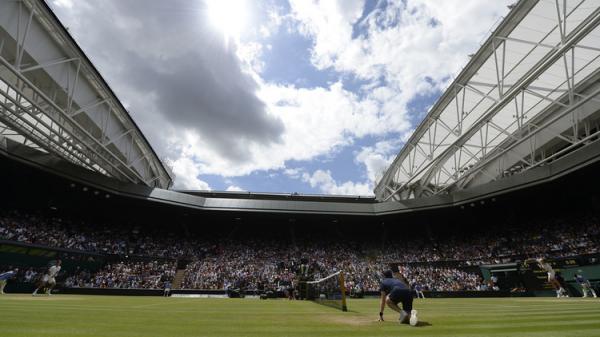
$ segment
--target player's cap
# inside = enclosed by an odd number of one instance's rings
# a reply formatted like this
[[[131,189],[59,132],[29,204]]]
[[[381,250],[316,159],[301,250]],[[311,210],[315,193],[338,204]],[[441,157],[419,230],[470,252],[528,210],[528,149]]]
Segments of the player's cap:
[[[387,269],[389,270],[384,270],[382,274],[384,278],[392,278],[393,276],[393,274],[392,270]]]

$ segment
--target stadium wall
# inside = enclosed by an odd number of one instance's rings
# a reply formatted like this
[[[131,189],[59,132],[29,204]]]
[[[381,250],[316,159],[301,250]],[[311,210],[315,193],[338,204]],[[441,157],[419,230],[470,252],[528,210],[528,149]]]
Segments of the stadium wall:
[[[491,277],[494,273],[502,280],[502,273],[511,273],[508,282],[512,280],[517,280],[527,291],[535,296],[556,296],[555,292],[547,282],[547,273],[534,265],[525,266],[521,263],[513,262],[513,263],[490,265],[484,265],[480,266],[484,280],[489,282]],[[573,276],[577,273],[582,274],[585,278],[589,280],[594,288],[600,287],[600,254],[589,254],[562,258],[551,261],[555,271],[563,277],[570,294],[573,296],[582,296],[581,288],[575,281]],[[502,290],[502,284],[499,285]]]
[[[582,275],[589,280],[593,288],[600,289],[600,264],[596,265],[588,266],[581,266],[565,268],[562,269],[562,275],[566,281],[569,292],[578,296],[582,296],[581,288],[574,279],[574,275],[577,273]]]
[[[62,269],[69,272],[78,269],[87,269],[91,271],[95,271],[102,267],[106,261],[106,256],[92,253],[66,249],[54,248],[50,248],[38,245],[12,242],[13,241],[0,240],[0,265],[4,265],[22,268],[25,267],[47,267],[48,261],[54,260],[59,258],[63,261]]]
[[[265,198],[259,195],[243,198],[207,197],[192,193],[186,193],[126,183],[100,175],[50,155],[19,144],[9,139],[0,137],[0,155],[6,159],[19,162],[36,168],[70,181],[101,190],[106,193],[132,198],[206,211],[212,211],[224,213],[241,212],[279,214],[307,214],[362,216],[370,218],[466,205],[490,199],[500,195],[553,181],[570,173],[591,165],[600,161],[600,142],[597,141],[578,150],[574,151],[547,165],[469,189],[459,191],[452,194],[400,201],[382,202],[357,202],[351,197],[346,202],[341,198],[334,199],[323,196],[322,202],[291,195]]]
[[[133,289],[111,288],[66,288],[58,286],[53,292],[60,294],[83,295],[125,296],[163,296],[165,292],[161,289]],[[511,297],[528,297],[535,296],[533,292],[488,291],[424,291],[425,298],[488,298]],[[175,295],[206,297],[227,297],[227,292],[224,290],[207,290],[183,289],[181,290],[172,290],[170,294]],[[6,293],[31,293],[35,287],[33,284],[21,282],[9,282],[6,288]],[[260,292],[248,291],[244,294],[248,297],[255,298],[261,296]],[[380,293],[374,292],[366,292],[364,298],[378,298]],[[278,292],[268,298],[286,298],[283,292]]]

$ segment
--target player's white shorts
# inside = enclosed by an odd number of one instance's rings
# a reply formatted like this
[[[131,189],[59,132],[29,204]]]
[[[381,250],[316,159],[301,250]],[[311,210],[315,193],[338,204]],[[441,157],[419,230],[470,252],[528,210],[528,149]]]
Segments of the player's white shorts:
[[[548,272],[547,273],[548,277],[548,281],[550,282],[554,280],[555,280],[555,273],[554,271],[550,271]]]
[[[49,275],[44,275],[44,276],[42,280],[43,282],[48,284],[55,285],[56,283],[56,281],[54,277],[50,277]]]

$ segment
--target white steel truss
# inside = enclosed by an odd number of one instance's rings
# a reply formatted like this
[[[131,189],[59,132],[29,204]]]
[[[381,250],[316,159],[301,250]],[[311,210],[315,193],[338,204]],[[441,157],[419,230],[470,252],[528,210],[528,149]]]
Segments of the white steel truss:
[[[0,2],[0,136],[12,138],[24,144],[55,155],[93,171],[128,182],[169,189],[172,183],[172,175],[156,155],[126,110],[43,0],[11,0]]]
[[[379,200],[399,200],[451,192],[468,187],[475,186],[542,165],[598,138],[599,95],[597,89],[600,85],[600,0],[522,0],[517,3],[434,106],[401,151],[376,187],[375,192]]]

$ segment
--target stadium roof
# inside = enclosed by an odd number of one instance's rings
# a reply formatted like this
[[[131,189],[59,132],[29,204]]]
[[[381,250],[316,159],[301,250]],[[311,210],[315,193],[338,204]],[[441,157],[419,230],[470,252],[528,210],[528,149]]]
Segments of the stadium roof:
[[[400,152],[376,187],[375,192],[379,200],[400,200],[447,193],[492,181],[540,166],[571,150],[585,145],[597,135],[598,99],[598,74],[600,67],[600,0],[522,0],[511,6],[512,10],[501,22],[432,108]],[[465,29],[468,29],[468,21],[476,18],[465,18]]]
[[[39,150],[50,153],[95,172],[127,182],[168,189],[172,183],[171,174],[158,157],[125,108],[93,65],[43,0],[21,0],[17,1],[0,1],[0,109],[0,142],[4,136]]]

